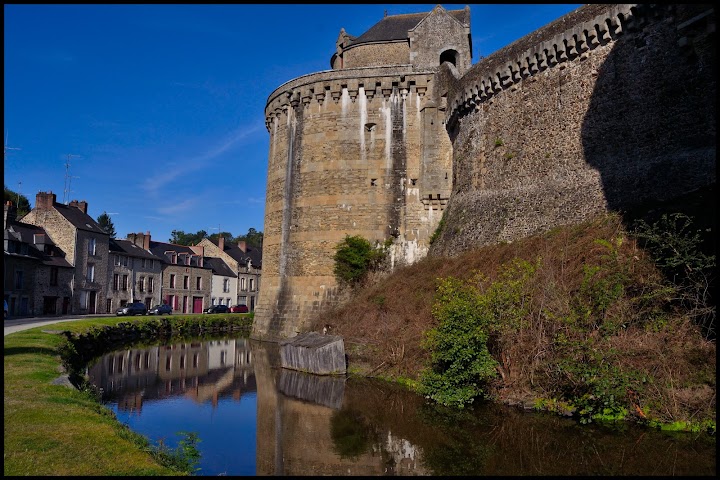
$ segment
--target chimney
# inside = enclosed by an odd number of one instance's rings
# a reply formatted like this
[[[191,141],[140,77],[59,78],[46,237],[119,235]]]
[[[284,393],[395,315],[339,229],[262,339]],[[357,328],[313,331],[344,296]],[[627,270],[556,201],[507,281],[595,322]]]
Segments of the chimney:
[[[218,247],[222,253],[223,250],[224,251],[225,244],[225,240],[224,236],[220,235],[218,239]]]
[[[87,202],[85,201],[72,200],[71,202],[70,200],[69,206],[79,208],[83,213],[87,214]]]
[[[246,242],[244,241],[238,241],[238,246],[243,253],[246,253]]]
[[[143,241],[143,249],[148,250],[150,249],[150,242],[151,238],[150,231],[146,231]]]
[[[11,201],[8,200],[4,207],[4,228],[7,228],[9,224],[15,222],[17,214],[16,208]]]
[[[36,195],[36,208],[39,210],[51,210],[56,202],[56,195],[51,192],[38,192]]]

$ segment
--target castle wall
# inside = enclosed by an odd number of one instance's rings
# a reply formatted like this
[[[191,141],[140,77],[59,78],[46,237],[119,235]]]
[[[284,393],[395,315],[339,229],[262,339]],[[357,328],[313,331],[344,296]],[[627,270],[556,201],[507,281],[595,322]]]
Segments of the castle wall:
[[[394,237],[393,261],[409,263],[429,253],[452,255],[472,247],[517,239],[562,225],[578,223],[603,210],[625,211],[684,194],[715,183],[715,114],[714,11],[710,5],[589,5],[582,7],[496,52],[465,72],[466,64],[444,64],[421,71],[418,62],[432,64],[434,46],[421,43],[445,27],[461,40],[463,29],[441,25],[448,19],[433,12],[411,32],[411,52],[416,44],[422,57],[411,57],[412,65],[344,69],[310,74],[285,83],[270,95],[266,108],[266,124],[271,135],[264,238],[263,285],[253,331],[254,338],[273,339],[293,336],[304,329],[314,313],[333,303],[336,293],[332,259],[335,245],[347,235],[359,235],[377,242]],[[428,242],[444,211],[445,227],[430,249]],[[437,44],[441,49],[449,46],[441,36]]]
[[[301,77],[271,94],[266,110],[270,139],[264,238],[263,284],[255,319],[254,335],[259,338],[281,338],[295,335],[315,312],[333,302],[337,292],[333,258],[336,246],[347,235],[360,235],[375,243],[394,238],[393,259],[394,264],[410,263],[426,254],[429,238],[441,218],[439,197],[447,199],[450,191],[450,154],[439,150],[450,145],[432,140],[424,150],[423,125],[434,130],[424,137],[433,138],[444,130],[442,123],[424,120],[425,107],[433,103],[425,96],[433,72],[414,72],[407,66],[393,70],[385,68],[333,71]],[[436,172],[442,162],[448,178],[443,183],[436,178],[425,188],[421,176],[423,170]],[[435,202],[423,202],[420,196],[423,190],[432,192]]]
[[[448,123],[453,145],[455,179],[446,215],[446,227],[431,252],[450,255],[476,246],[517,239],[562,225],[578,223],[603,210],[626,211],[651,203],[670,199],[715,182],[715,120],[714,49],[709,33],[714,32],[714,20],[709,21],[708,6],[667,6],[656,10],[626,5],[614,6],[588,5],[494,54],[470,70],[458,83],[448,82]]]
[[[408,43],[404,42],[373,43],[360,45],[346,49],[343,53],[343,69],[349,68],[368,67],[374,66],[403,65],[410,63],[410,51]]]

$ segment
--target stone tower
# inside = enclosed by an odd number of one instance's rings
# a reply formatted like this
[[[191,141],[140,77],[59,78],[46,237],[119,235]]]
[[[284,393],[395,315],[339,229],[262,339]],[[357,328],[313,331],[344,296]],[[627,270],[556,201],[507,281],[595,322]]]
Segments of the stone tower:
[[[438,5],[431,12],[387,16],[357,38],[341,30],[330,62],[332,70],[309,74],[286,82],[269,95],[265,112],[270,139],[263,253],[263,277],[252,337],[272,341],[297,335],[316,312],[336,301],[336,282],[333,272],[335,247],[347,235],[359,235],[375,243],[393,239],[391,251],[393,265],[411,263],[428,253],[429,239],[438,225],[452,188],[452,148],[445,126],[447,99],[439,95],[435,79],[441,65],[446,64],[454,74],[461,75],[471,67],[470,9],[448,11]]]

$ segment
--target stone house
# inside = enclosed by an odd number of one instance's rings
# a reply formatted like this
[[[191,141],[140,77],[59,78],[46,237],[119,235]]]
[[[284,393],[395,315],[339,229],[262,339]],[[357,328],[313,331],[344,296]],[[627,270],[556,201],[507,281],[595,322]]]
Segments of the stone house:
[[[203,309],[210,305],[210,295],[212,280],[212,269],[204,264],[205,258],[203,246],[187,246],[151,241],[149,231],[146,235],[150,252],[162,260],[162,268],[161,303],[169,304],[173,309],[173,313],[202,313]]]
[[[205,264],[211,268],[212,272],[211,299],[211,305],[225,305],[232,306],[236,300],[237,286],[237,279],[238,275],[228,266],[226,262],[219,258],[213,257],[205,257]]]
[[[16,219],[16,208],[11,202],[7,202],[4,207],[4,298],[9,307],[9,315],[48,315],[65,314],[69,311],[72,293],[73,266],[66,261],[64,252],[55,245],[43,228],[21,222]]]
[[[71,303],[67,312],[73,314],[95,314],[105,310],[106,280],[108,276],[110,237],[94,219],[87,214],[88,202],[73,200],[67,205],[56,202],[56,195],[51,192],[39,192],[36,196],[35,207],[21,220],[25,223],[43,228],[49,237],[65,254],[65,259],[73,268]]]
[[[258,301],[258,295],[260,287],[260,280],[262,265],[262,249],[249,246],[244,241],[240,241],[236,244],[226,242],[222,236],[215,242],[205,238],[198,245],[204,247],[206,252],[209,256],[221,258],[237,275],[237,288],[234,303],[248,306],[249,311],[253,312]]]
[[[149,308],[162,302],[161,292],[163,260],[149,251],[149,241],[150,237],[149,232],[145,234],[129,234],[126,240],[110,239],[110,252],[111,264],[108,269],[109,275],[107,280],[106,313],[112,313],[118,308],[130,302],[141,301]]]

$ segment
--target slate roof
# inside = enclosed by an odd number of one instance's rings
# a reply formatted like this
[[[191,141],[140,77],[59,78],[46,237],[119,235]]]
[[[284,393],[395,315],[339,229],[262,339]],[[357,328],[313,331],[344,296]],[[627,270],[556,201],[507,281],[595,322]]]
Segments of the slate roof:
[[[166,251],[173,251],[178,254],[185,253],[191,255],[198,256],[189,246],[179,245],[170,243],[151,241],[150,242],[150,252],[156,256],[159,257],[162,262],[169,265],[175,265],[184,266],[181,264],[173,264],[165,254]],[[198,268],[208,268],[207,266],[201,267],[193,267]]]
[[[349,46],[365,43],[399,40],[404,40],[408,38],[408,31],[412,29],[419,24],[422,20],[432,12],[423,12],[421,13],[394,15],[385,17],[364,33],[349,42]],[[467,10],[452,10],[447,12],[462,24],[464,25],[468,23],[467,16]]]
[[[158,259],[163,260],[165,256],[159,257],[151,252],[143,249],[131,241],[127,240],[113,239],[111,237],[109,244],[109,251],[112,253],[123,253],[134,257],[154,259]]]
[[[205,266],[209,266],[212,270],[213,274],[231,277],[237,277],[237,275],[222,259],[214,257],[205,257],[204,262]]]
[[[235,243],[226,242],[224,248],[224,252],[242,265],[247,266],[248,260],[249,260],[254,268],[262,268],[262,249],[252,246],[246,245],[246,252],[242,251],[239,246]],[[219,246],[217,241],[210,240],[214,245]]]
[[[4,231],[4,239],[12,240],[28,244],[28,256],[39,261],[44,265],[65,268],[74,268],[65,258],[65,253],[58,247],[54,243],[46,232],[42,227],[15,221],[8,226]],[[45,234],[45,244],[50,246],[50,254],[47,254],[37,248],[34,239],[35,234]],[[5,252],[5,254],[13,256],[26,256],[24,255]]]
[[[108,235],[96,221],[90,216],[75,206],[71,206],[60,203],[54,203],[53,207],[74,226],[78,229]]]

